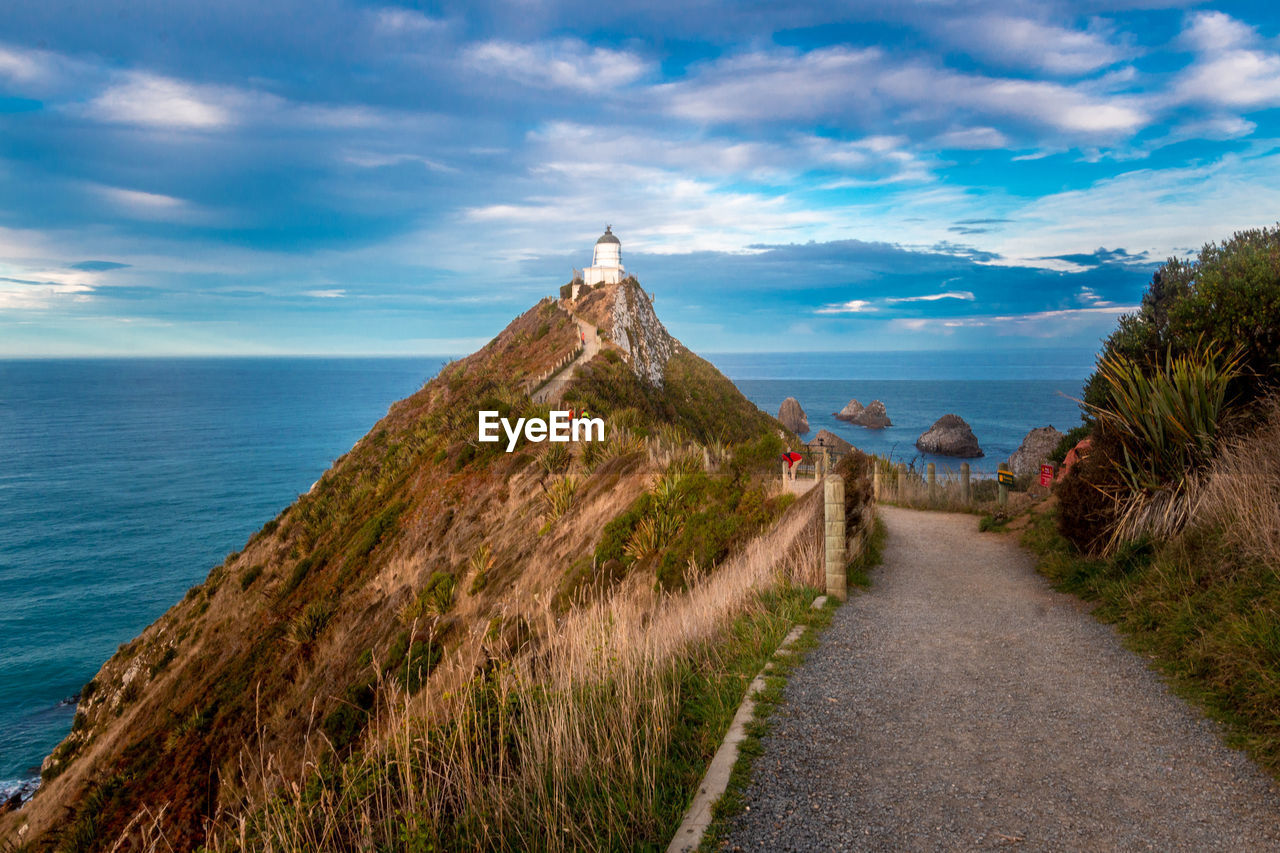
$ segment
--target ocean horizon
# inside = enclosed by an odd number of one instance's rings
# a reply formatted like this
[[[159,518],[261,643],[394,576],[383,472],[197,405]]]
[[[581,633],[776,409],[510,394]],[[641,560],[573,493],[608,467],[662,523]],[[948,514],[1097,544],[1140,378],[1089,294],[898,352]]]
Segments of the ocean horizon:
[[[0,617],[0,798],[33,787],[41,762],[71,727],[76,694],[120,644],[131,640],[256,531],[304,492],[398,400],[410,395],[439,370],[449,357],[236,357],[0,359],[0,588],[6,591]],[[1033,427],[1051,424],[1064,432],[1078,422],[1077,394],[1093,363],[1092,351],[1057,349],[932,352],[714,353],[705,355],[760,407],[773,414],[786,395],[798,397],[814,431],[827,428],[864,450],[914,462],[914,438],[938,417],[952,411],[969,421],[987,454],[974,469],[995,468]],[[880,431],[851,426],[831,417],[851,398],[883,400],[895,425]]]

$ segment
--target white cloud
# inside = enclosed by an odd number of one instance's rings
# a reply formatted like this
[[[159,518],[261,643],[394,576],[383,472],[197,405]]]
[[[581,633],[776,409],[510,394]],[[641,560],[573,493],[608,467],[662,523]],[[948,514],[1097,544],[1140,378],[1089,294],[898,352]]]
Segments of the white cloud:
[[[1255,109],[1280,105],[1280,54],[1263,48],[1256,32],[1249,26],[1221,12],[1205,12],[1190,16],[1182,35],[1182,41],[1196,52],[1198,60],[1179,76],[1173,90],[1174,97],[1180,102],[1196,102],[1242,109]]]
[[[1020,68],[1037,68],[1053,74],[1072,75],[1084,74],[1116,63],[1126,58],[1130,53],[1127,49],[1112,42],[1108,33],[1096,21],[1090,30],[1071,29],[1026,18],[1003,15],[980,15],[946,20],[942,31],[951,42],[972,55]]]
[[[1257,40],[1256,32],[1246,24],[1233,18],[1226,13],[1215,11],[1195,13],[1188,20],[1181,36],[1181,41],[1192,49],[1198,52],[1216,52],[1252,44]]]
[[[803,53],[792,51],[757,51],[705,65],[686,80],[653,87],[652,92],[667,113],[700,122],[750,122],[839,118],[858,123],[886,114],[900,113],[919,120],[954,119],[957,109],[1086,137],[1111,137],[1135,133],[1151,120],[1139,98],[1107,92],[1104,84],[1070,85],[1049,81],[994,77],[956,72],[913,61],[896,63],[878,48],[831,47]]]
[[[1016,314],[926,318],[903,318],[890,321],[890,328],[911,331],[933,333],[958,329],[986,328],[997,334],[1051,339],[1093,328],[1105,329],[1112,327],[1119,316],[1137,310],[1137,305],[1116,306],[1112,305],[1038,311]]]
[[[504,76],[534,87],[568,89],[582,92],[603,93],[629,85],[651,71],[649,64],[632,52],[594,47],[576,38],[532,43],[520,43],[493,40],[472,46],[464,52],[465,59],[472,68],[483,73]]]
[[[954,129],[940,135],[933,140],[934,144],[941,148],[966,149],[977,150],[1006,148],[1010,143],[1008,137],[997,129],[986,126]]]
[[[380,32],[385,34],[408,35],[419,34],[436,30],[443,26],[444,22],[439,19],[430,17],[416,10],[397,7],[387,7],[374,12],[375,27]]]
[[[68,302],[83,302],[91,299],[97,281],[102,276],[98,273],[54,268],[35,263],[7,262],[0,261],[0,311],[40,311],[53,309]],[[0,249],[7,251],[9,247],[0,241]],[[0,228],[0,239],[6,236],[4,230]]]
[[[192,130],[211,130],[223,128],[233,124],[236,118],[232,103],[240,99],[235,92],[217,87],[199,86],[171,78],[138,72],[126,74],[123,81],[109,87],[89,103],[87,111],[90,116],[107,122]]]
[[[950,291],[940,293],[918,296],[886,298],[884,301],[888,303],[931,302],[946,299],[952,299],[964,301],[971,301],[975,300],[975,296],[972,292],[966,291]]]
[[[617,126],[551,122],[526,136],[535,147],[530,155],[544,164],[534,168],[568,174],[591,174],[606,181],[611,170],[641,166],[675,170],[702,177],[712,176],[776,182],[796,179],[800,175],[818,167],[874,180],[889,181],[932,180],[932,162],[912,151],[906,138],[880,135],[848,140],[836,139],[809,134],[797,134],[775,142],[690,134],[687,130],[670,133]]]
[[[347,292],[343,289],[320,289],[305,291],[304,295],[312,298],[321,299],[333,299],[344,298]]]
[[[856,299],[841,303],[826,305],[816,309],[815,313],[826,315],[849,314],[864,313],[874,311],[875,309],[868,300]]]
[[[203,223],[208,224],[214,220],[211,212],[184,199],[164,194],[98,184],[87,184],[84,188],[105,202],[113,215],[144,221]]]
[[[107,186],[97,186],[97,191],[112,202],[128,208],[160,211],[180,209],[186,206],[186,202],[181,199],[172,196]]]
[[[457,172],[458,170],[440,162],[420,155],[407,153],[387,154],[375,152],[350,152],[342,158],[347,162],[363,168],[378,168],[413,163],[420,165],[429,170],[440,172]]]
[[[21,51],[0,47],[0,75],[21,82],[32,81],[42,76],[44,72],[44,63],[40,61],[39,55],[29,51]]]
[[[93,288],[84,284],[28,283],[9,282],[0,277],[0,311],[40,311],[55,308],[58,304],[70,301],[82,302],[90,298]]]

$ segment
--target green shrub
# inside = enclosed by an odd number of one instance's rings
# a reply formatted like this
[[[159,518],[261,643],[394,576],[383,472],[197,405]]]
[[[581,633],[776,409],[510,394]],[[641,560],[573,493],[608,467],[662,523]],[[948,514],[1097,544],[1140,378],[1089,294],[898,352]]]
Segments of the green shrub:
[[[1092,424],[1081,424],[1069,430],[1049,456],[1048,461],[1055,466],[1061,466],[1065,461],[1067,454],[1081,441],[1089,437],[1092,431]]]
[[[312,601],[291,621],[290,630],[290,639],[296,645],[303,647],[309,647],[316,642],[333,615],[334,607],[332,603],[326,600]]]
[[[174,660],[177,655],[177,649],[171,646],[166,648],[159,658],[150,666],[150,675],[154,677],[163,670]]]
[[[1194,352],[1204,344],[1241,347],[1241,371],[1230,389],[1245,403],[1253,401],[1280,378],[1280,239],[1280,226],[1238,232],[1225,242],[1206,244],[1195,261],[1170,258],[1154,275],[1138,311],[1120,318],[1118,329],[1106,340],[1103,356],[1123,356],[1145,368],[1154,368],[1168,357]],[[1106,382],[1096,374],[1086,384],[1085,401],[1094,405],[1102,404],[1106,395]]]
[[[240,584],[242,591],[248,589],[261,575],[264,569],[263,564],[255,564],[247,569],[241,577]]]
[[[430,637],[422,635],[416,635],[411,638],[408,631],[404,631],[399,634],[389,650],[387,661],[383,671],[387,675],[393,675],[404,683],[405,689],[412,693],[420,689],[429,674],[442,659],[443,650],[440,644],[432,641]]]
[[[602,532],[601,539],[595,550],[594,557],[596,563],[602,565],[611,560],[623,561],[625,556],[625,546],[637,524],[649,511],[651,496],[646,492],[637,498],[628,509],[606,524]]]

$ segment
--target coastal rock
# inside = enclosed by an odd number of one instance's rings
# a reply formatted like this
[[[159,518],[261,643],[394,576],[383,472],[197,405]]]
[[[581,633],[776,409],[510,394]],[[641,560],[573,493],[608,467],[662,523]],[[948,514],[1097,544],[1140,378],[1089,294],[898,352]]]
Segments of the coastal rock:
[[[852,422],[864,409],[863,405],[856,399],[851,399],[840,412],[834,413],[834,417],[839,420]]]
[[[796,434],[804,434],[811,430],[805,413],[797,400],[793,397],[788,397],[782,402],[776,418],[785,426]]]
[[[892,422],[887,415],[887,409],[880,400],[874,400],[852,418],[851,422],[864,427],[878,429],[892,426]]]
[[[921,452],[939,455],[967,458],[980,457],[984,455],[969,425],[961,418],[954,414],[946,414],[935,422],[932,427],[917,439],[916,446]]]
[[[1028,476],[1037,474],[1041,464],[1047,462],[1049,456],[1063,439],[1063,434],[1051,426],[1032,429],[1026,436],[1017,450],[1009,457],[1008,468],[1017,476]]]
[[[826,429],[821,429],[813,439],[807,443],[810,450],[819,450],[823,448],[830,450],[837,454],[842,455],[854,450],[854,446],[846,440]]]
[[[655,387],[662,387],[666,364],[675,352],[674,342],[658,318],[652,306],[652,300],[636,283],[624,282],[616,291],[612,314],[613,324],[611,331],[612,339],[624,350],[635,373]]]

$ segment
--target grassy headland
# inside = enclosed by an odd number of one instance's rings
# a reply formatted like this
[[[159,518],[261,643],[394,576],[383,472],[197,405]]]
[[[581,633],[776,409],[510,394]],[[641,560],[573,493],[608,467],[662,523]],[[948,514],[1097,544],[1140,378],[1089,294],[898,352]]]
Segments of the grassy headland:
[[[566,390],[565,407],[588,408],[608,422],[607,440],[573,446],[523,442],[512,452],[476,440],[478,409],[496,410],[504,417],[545,416],[549,407],[531,402],[526,384],[577,346],[576,326],[561,305],[546,299],[519,317],[482,350],[445,368],[416,394],[400,402],[317,483],[106,664],[83,693],[75,729],[51,759],[41,791],[18,813],[0,816],[0,833],[34,849],[104,850],[121,843],[144,849],[330,849],[480,847],[530,850],[664,845],[747,683],[819,584],[817,499],[798,501],[779,489],[774,461],[789,435],[709,365],[670,339],[638,293],[607,302],[625,305],[646,354],[670,353],[658,384],[637,375],[626,354],[607,345]]]

